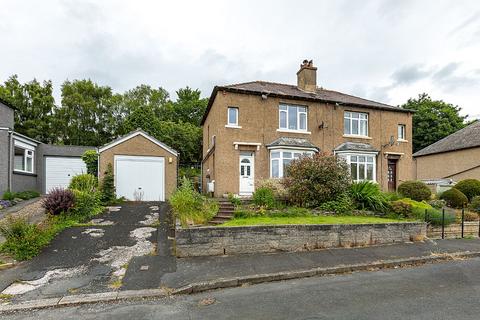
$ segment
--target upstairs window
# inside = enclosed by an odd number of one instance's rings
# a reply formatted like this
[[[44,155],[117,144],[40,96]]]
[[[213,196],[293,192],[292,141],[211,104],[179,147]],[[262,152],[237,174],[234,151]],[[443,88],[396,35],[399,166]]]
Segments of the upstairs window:
[[[307,131],[307,108],[303,106],[290,105],[284,104],[279,104],[279,129],[283,130],[302,131]]]
[[[398,127],[398,140],[406,140],[406,125],[402,124],[399,124]]]
[[[347,135],[368,136],[368,114],[364,113],[352,112],[344,112],[344,134]]]
[[[34,161],[34,151],[19,146],[15,146],[14,151],[14,171],[29,173],[33,173],[34,171],[33,165]]]
[[[236,107],[228,107],[227,125],[232,126],[238,126],[238,108]]]

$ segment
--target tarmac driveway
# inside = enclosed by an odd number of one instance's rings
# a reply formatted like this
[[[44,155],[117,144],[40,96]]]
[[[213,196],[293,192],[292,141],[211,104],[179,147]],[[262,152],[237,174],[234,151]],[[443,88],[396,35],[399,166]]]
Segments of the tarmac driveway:
[[[66,229],[54,239],[50,245],[44,249],[39,256],[13,269],[0,271],[0,293],[12,295],[14,300],[27,300],[52,297],[69,294],[92,293],[116,290],[158,288],[162,274],[175,271],[175,258],[171,255],[172,241],[168,236],[168,204],[158,202],[144,202],[142,203],[125,203],[117,207],[112,207],[105,213],[92,220],[91,225]]]

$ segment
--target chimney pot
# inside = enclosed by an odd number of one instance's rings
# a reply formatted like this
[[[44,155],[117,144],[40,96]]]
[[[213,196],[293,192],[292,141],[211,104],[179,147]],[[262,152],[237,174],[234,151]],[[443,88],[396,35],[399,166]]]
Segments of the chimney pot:
[[[305,59],[300,66],[300,70],[297,73],[297,84],[298,88],[304,91],[309,92],[316,92],[317,87],[316,82],[316,74],[317,68],[313,66],[313,60],[309,60]]]

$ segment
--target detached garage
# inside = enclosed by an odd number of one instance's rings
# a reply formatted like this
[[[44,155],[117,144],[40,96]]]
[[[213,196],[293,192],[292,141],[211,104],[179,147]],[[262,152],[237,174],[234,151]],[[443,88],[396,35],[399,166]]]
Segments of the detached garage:
[[[99,176],[101,180],[109,163],[113,168],[115,185],[117,197],[124,197],[128,200],[141,201],[165,201],[170,196],[177,186],[177,173],[178,153],[174,150],[158,140],[150,136],[142,130],[138,130],[117,139],[99,149]]]

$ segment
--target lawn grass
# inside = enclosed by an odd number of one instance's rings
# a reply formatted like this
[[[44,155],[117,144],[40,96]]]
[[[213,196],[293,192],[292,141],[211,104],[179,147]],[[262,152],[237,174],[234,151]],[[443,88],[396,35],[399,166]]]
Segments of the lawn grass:
[[[360,224],[383,223],[392,223],[405,222],[410,220],[401,219],[385,218],[369,216],[305,216],[301,217],[258,217],[236,218],[229,221],[220,226],[236,226],[259,225],[272,225],[295,224]]]

